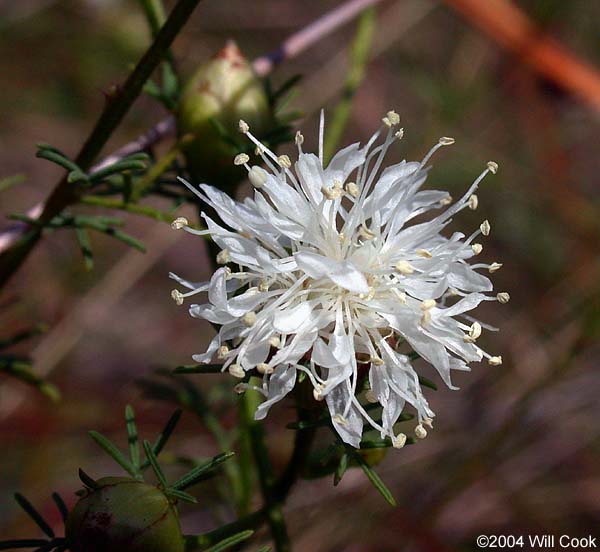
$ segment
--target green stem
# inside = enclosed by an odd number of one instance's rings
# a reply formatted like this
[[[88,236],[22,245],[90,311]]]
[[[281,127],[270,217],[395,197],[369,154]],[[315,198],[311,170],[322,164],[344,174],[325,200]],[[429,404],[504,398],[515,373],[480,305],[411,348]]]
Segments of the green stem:
[[[200,535],[185,536],[185,548],[186,552],[191,552],[200,548],[206,548],[218,543],[223,540],[229,537],[245,530],[258,528],[266,521],[266,509],[261,509],[235,521],[207,533]]]
[[[248,390],[240,397],[241,405],[240,412],[242,416],[242,429],[248,433],[258,475],[259,482],[265,505],[264,509],[274,543],[276,552],[289,552],[291,548],[286,525],[279,499],[276,493],[276,484],[266,442],[263,425],[254,419],[255,406],[254,401],[256,392]]]
[[[169,17],[156,36],[152,44],[140,60],[126,81],[109,99],[94,128],[75,159],[75,163],[84,171],[88,170],[141,91],[145,83],[159,63],[163,60],[171,44],[193,12],[200,0],[179,0]],[[41,236],[41,228],[33,228],[27,233],[12,247],[0,255],[0,287],[20,267]],[[54,189],[50,195],[39,218],[39,222],[43,225],[62,212],[63,209],[76,201],[79,195],[76,187],[63,178]]]
[[[335,109],[328,127],[327,136],[324,147],[324,158],[326,162],[330,160],[342,136],[350,117],[353,99],[356,92],[364,78],[366,65],[368,61],[376,20],[374,8],[369,8],[364,12],[359,20],[357,30],[350,49],[350,66],[343,89],[341,98]]]

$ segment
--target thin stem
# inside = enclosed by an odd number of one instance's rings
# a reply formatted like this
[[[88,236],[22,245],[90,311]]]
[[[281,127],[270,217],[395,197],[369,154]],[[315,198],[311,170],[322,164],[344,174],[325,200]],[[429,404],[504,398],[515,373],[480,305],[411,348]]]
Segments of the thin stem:
[[[255,60],[252,65],[259,76],[264,76],[270,73],[276,65],[285,60],[295,57],[318,42],[323,38],[350,21],[365,9],[378,3],[383,0],[349,0],[321,17],[306,27],[288,37],[279,48],[270,53]]]
[[[327,138],[325,142],[324,157],[326,163],[330,160],[340,140],[347,125],[351,112],[354,96],[364,78],[366,66],[369,58],[376,20],[374,8],[370,8],[364,12],[359,20],[356,33],[350,49],[350,65],[340,100],[335,109],[329,125]]]
[[[289,552],[291,548],[286,525],[281,506],[275,491],[275,480],[266,442],[263,425],[253,418],[255,407],[255,392],[248,390],[240,397],[241,405],[240,409],[242,429],[248,433],[258,475],[259,483],[265,504],[264,509],[274,543],[276,552]]]
[[[154,41],[125,82],[108,101],[94,128],[75,159],[75,163],[85,171],[89,168],[142,90],[143,86],[159,63],[163,60],[171,44],[196,7],[200,0],[179,0],[166,22],[157,35]],[[0,285],[4,284],[8,279],[22,264],[41,236],[41,230],[33,227],[12,249],[0,255]],[[42,225],[48,222],[66,207],[78,199],[78,190],[64,177],[54,189],[45,204],[39,220]]]

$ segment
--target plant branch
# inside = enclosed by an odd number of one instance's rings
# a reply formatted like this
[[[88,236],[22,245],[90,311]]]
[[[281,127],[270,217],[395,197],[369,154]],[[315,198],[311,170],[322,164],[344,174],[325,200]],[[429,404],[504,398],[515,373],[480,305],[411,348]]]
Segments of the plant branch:
[[[597,111],[600,111],[600,75],[594,67],[580,60],[559,43],[546,34],[517,6],[510,0],[489,0],[485,2],[478,0],[445,0],[447,4],[495,40],[502,46],[510,50],[536,71],[578,97]]]
[[[248,390],[240,397],[241,406],[240,410],[242,427],[249,435],[251,447],[254,458],[260,486],[264,501],[264,508],[267,522],[268,522],[275,546],[276,552],[289,552],[291,548],[287,529],[280,502],[275,492],[275,481],[272,467],[265,439],[264,429],[261,423],[253,418],[256,406],[255,399],[256,392]]]
[[[327,163],[331,158],[341,138],[349,120],[354,96],[364,78],[366,66],[368,61],[376,22],[374,9],[370,8],[363,13],[358,23],[358,27],[350,49],[350,64],[342,93],[342,97],[336,106],[330,123],[324,149],[324,157]]]
[[[265,76],[271,73],[275,66],[286,60],[294,58],[348,22],[369,6],[378,4],[381,0],[351,0],[325,14],[304,28],[288,37],[281,46],[269,53],[256,59],[253,63],[254,70],[260,76]],[[92,168],[92,172],[108,166],[133,153],[146,150],[165,139],[174,135],[175,131],[175,117],[169,116],[131,142],[118,149]],[[22,222],[11,225],[0,233],[0,260],[5,258],[4,252],[16,245],[30,227]],[[44,204],[40,203],[27,211],[27,216],[31,218],[38,218],[44,209]],[[9,276],[4,276],[0,270],[0,287]]]
[[[163,60],[171,44],[196,7],[200,0],[179,0],[153,42],[125,82],[109,99],[94,128],[75,159],[75,163],[84,170],[88,170],[141,91],[145,83],[159,63]],[[31,228],[15,246],[12,250],[0,255],[0,286],[19,268],[42,234],[40,228]],[[42,225],[48,222],[65,208],[76,201],[78,197],[77,189],[65,177],[57,185],[46,202],[38,219]]]
[[[350,0],[322,16],[306,27],[288,37],[279,48],[268,54],[257,59],[253,63],[254,69],[259,76],[264,76],[270,73],[274,67],[283,61],[297,56],[305,50],[317,43],[323,38],[358,16],[362,11],[381,2],[383,0]]]

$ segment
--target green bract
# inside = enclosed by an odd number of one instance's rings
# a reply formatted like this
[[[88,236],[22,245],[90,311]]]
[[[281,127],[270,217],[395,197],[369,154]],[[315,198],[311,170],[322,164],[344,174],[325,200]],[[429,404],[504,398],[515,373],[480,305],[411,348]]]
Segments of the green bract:
[[[72,552],[184,552],[184,545],[176,507],[159,488],[138,480],[120,477],[107,477],[97,480],[98,488],[90,491],[75,505],[66,522],[66,536]]]
[[[239,180],[245,173],[241,168],[233,166],[233,157],[239,152],[228,136],[237,137],[238,120],[243,119],[259,134],[268,126],[271,116],[268,100],[262,85],[254,73],[248,61],[242,54],[234,42],[230,41],[211,61],[199,68],[187,84],[183,92],[177,116],[179,135],[193,134],[193,140],[185,145],[184,151],[188,165],[192,172],[194,179],[214,183],[222,187]]]

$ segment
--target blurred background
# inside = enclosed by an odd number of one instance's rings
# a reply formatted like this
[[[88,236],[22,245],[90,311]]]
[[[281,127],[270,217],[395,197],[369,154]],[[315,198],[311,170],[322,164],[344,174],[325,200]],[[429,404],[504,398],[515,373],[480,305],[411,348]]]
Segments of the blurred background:
[[[509,305],[487,304],[478,315],[502,331],[484,335],[483,348],[503,356],[503,366],[473,365],[473,371],[454,376],[460,391],[426,390],[436,417],[436,427],[422,443],[387,453],[377,470],[399,502],[398,509],[389,508],[359,470],[351,470],[336,489],[329,478],[298,483],[285,508],[295,550],[364,552],[476,550],[475,538],[479,533],[600,535],[600,372],[598,368],[600,313],[600,154],[600,86],[593,66],[600,68],[600,3],[587,0],[450,1],[384,0],[377,5],[377,25],[366,76],[354,99],[351,121],[344,133],[343,143],[368,140],[386,110],[395,109],[401,116],[406,138],[390,153],[389,162],[420,159],[440,136],[453,136],[457,143],[435,155],[429,185],[461,196],[489,159],[499,163],[500,171],[480,188],[480,209],[461,213],[455,227],[470,233],[486,217],[493,225],[481,256],[505,265],[493,278],[498,290],[511,293]],[[63,400],[55,405],[26,386],[2,379],[0,390],[0,538],[31,536],[31,522],[13,503],[12,492],[22,491],[60,526],[49,496],[54,489],[74,503],[78,466],[97,477],[116,471],[87,436],[87,429],[98,429],[124,445],[123,405],[134,403],[143,435],[154,437],[173,407],[144,397],[137,382],[157,368],[189,363],[192,354],[203,351],[213,331],[172,303],[168,271],[200,281],[210,273],[202,240],[170,229],[170,225],[131,215],[126,230],[146,243],[146,255],[95,234],[95,270],[85,271],[77,244],[69,232],[46,237],[0,297],[0,326],[5,334],[43,322],[49,330],[21,347],[35,358],[35,368],[61,389]],[[46,141],[74,155],[104,105],[103,93],[124,77],[148,45],[150,35],[137,2],[130,0],[24,0],[0,2],[0,179],[15,177],[20,183],[0,193],[0,214],[23,213],[46,196],[61,173],[57,167],[35,157],[35,143]],[[249,60],[273,50],[289,35],[343,2],[331,0],[312,2],[269,0],[216,2],[204,0],[172,47],[182,73],[189,74],[233,37]],[[340,98],[348,68],[348,48],[357,26],[353,21],[276,69],[271,78],[279,84],[297,73],[303,76],[291,105],[304,114],[297,124],[314,148],[320,107],[332,111]],[[169,448],[186,455],[208,456],[219,451],[196,412],[187,412]],[[109,154],[167,115],[153,99],[141,97],[105,149]],[[198,376],[189,379],[199,385],[226,427],[234,426],[229,378]],[[183,523],[187,531],[209,530],[230,514],[219,510],[216,492],[208,485],[202,507],[184,510]],[[276,467],[286,464],[293,434],[280,421],[291,413],[285,402],[267,421],[270,445]],[[559,63],[529,53],[550,37],[571,53]],[[526,45],[513,36],[521,21],[507,6],[517,7],[535,31]],[[587,88],[574,76],[580,62],[588,64]]]

